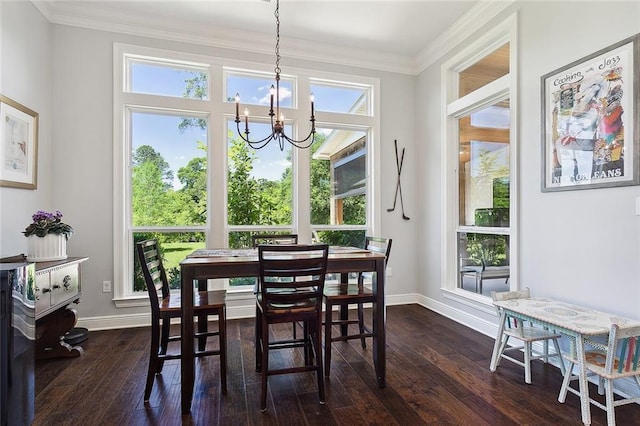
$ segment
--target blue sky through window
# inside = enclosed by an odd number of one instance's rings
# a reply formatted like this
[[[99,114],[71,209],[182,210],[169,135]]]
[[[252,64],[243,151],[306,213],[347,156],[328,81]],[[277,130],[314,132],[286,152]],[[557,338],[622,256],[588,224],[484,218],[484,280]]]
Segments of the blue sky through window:
[[[132,62],[131,67],[131,91],[135,93],[139,93],[161,95],[177,97],[185,97],[186,81],[194,78],[199,75],[199,71],[194,71],[163,66]],[[192,95],[191,98],[196,97]]]
[[[181,133],[178,127],[183,118],[178,116],[143,113],[133,113],[132,118],[132,148],[134,152],[139,147],[143,145],[149,145],[162,155],[165,161],[169,164],[174,176],[173,185],[174,189],[180,189],[182,186],[178,179],[178,170],[182,167],[186,166],[192,158],[206,156],[205,151],[197,148],[199,140],[207,147],[207,131],[195,126],[187,129]]]
[[[165,158],[174,174],[173,188],[178,189],[182,186],[177,178],[178,170],[186,165],[193,158],[207,155],[204,151],[197,148],[198,140],[208,147],[207,130],[194,126],[180,133],[178,126],[183,117],[178,116],[144,113],[134,113],[132,121],[132,147],[134,151],[141,145],[150,145]],[[178,97],[183,97],[185,93],[186,81],[198,75],[198,71],[143,63],[131,62],[131,92]],[[236,92],[241,95],[242,116],[245,105],[253,116],[267,116],[269,100],[269,89],[274,79],[233,74],[229,73],[227,83],[227,100],[232,102]],[[363,89],[314,84],[313,88],[315,99],[316,117],[321,119],[322,111],[341,112],[349,112],[356,101],[363,94]],[[273,180],[280,179],[284,170],[291,164],[286,155],[291,146],[285,146],[285,153],[281,152],[276,143],[271,141],[270,146],[257,151],[258,159],[254,164],[253,177]],[[281,107],[292,107],[293,81],[283,79],[280,86],[281,94]],[[262,139],[270,132],[269,125],[251,120],[250,127],[252,139]],[[299,130],[301,135],[306,135],[310,129],[308,120],[301,120]],[[230,120],[228,128],[235,133],[235,123]],[[291,125],[286,127],[287,134],[292,135]]]

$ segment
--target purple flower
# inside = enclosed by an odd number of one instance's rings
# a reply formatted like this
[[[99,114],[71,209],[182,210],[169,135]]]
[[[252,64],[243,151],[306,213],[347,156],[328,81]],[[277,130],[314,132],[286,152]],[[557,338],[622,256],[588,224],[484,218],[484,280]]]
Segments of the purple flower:
[[[61,212],[57,209],[54,213],[38,210],[32,217],[33,223],[28,226],[23,233],[26,237],[33,235],[40,237],[44,237],[48,234],[61,234],[68,238],[73,232],[72,227],[62,222],[61,220],[63,216]]]

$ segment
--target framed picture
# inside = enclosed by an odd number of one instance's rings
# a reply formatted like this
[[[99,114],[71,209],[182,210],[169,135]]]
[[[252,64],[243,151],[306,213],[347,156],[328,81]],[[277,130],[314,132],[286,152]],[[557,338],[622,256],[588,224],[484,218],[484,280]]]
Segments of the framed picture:
[[[542,192],[623,186],[640,184],[639,100],[640,70],[640,33],[545,75],[541,79],[542,101],[542,163]]]
[[[38,114],[30,109],[7,97],[0,95],[0,186],[4,186],[29,189],[37,189],[37,156],[38,134]]]

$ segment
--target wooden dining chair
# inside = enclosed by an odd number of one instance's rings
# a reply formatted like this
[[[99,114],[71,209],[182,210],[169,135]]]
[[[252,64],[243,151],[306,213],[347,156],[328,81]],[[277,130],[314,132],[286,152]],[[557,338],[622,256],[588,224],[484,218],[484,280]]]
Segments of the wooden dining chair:
[[[298,234],[254,234],[252,237],[253,248],[257,248],[259,244],[298,244]],[[292,328],[293,339],[297,339],[297,324],[293,322]],[[256,292],[254,289],[254,293]]]
[[[614,399],[614,380],[632,377],[640,390],[640,326],[626,327],[612,323],[607,343],[597,342],[590,339],[584,339],[585,347],[589,349],[585,353],[586,368],[588,375],[596,375],[600,379],[598,388],[601,392],[604,383],[605,405],[589,397],[588,401],[581,400],[581,406],[592,404],[606,412],[608,426],[616,425],[615,416],[615,407],[632,403],[640,403],[640,397],[636,392],[634,396],[624,396],[618,399]],[[566,371],[558,399],[559,402],[564,403],[568,391],[580,396],[580,391],[569,386],[571,381],[579,378],[572,374],[574,366],[578,363],[575,353],[565,353],[565,359],[570,363]],[[627,388],[625,394],[631,393]]]
[[[324,291],[325,314],[324,325],[324,360],[325,376],[329,378],[331,362],[331,342],[361,339],[362,349],[366,349],[366,338],[373,337],[373,331],[364,324],[364,303],[375,303],[376,297],[372,290],[364,285],[365,273],[359,273],[356,283],[334,283],[326,285]],[[365,248],[370,251],[385,254],[385,266],[388,261],[392,244],[392,239],[367,236],[365,240]],[[348,307],[355,304],[357,309],[357,318],[349,318]],[[342,333],[338,336],[332,336],[332,329],[333,325],[339,325]],[[340,313],[337,319],[333,318],[333,306],[340,306]],[[350,334],[349,325],[357,325],[357,331]]]
[[[553,331],[544,328],[533,326],[518,318],[514,318],[507,316],[505,326],[502,334],[499,350],[493,355],[490,366],[490,371],[495,372],[499,364],[501,359],[505,359],[525,368],[525,382],[531,385],[531,361],[537,359],[541,359],[546,363],[550,357],[557,357],[559,360],[560,368],[563,374],[565,373],[565,368],[558,341],[561,335]],[[498,301],[518,299],[526,299],[530,298],[530,291],[527,287],[526,289],[517,291],[499,292],[492,291],[491,295],[494,302]],[[533,342],[542,342],[544,346],[542,354],[533,350]],[[524,362],[506,354],[515,351],[522,351]],[[522,346],[507,346],[511,338],[522,341]],[[550,354],[548,348],[548,341],[553,342],[555,352]],[[501,308],[495,307],[500,318],[502,313]]]
[[[320,403],[324,404],[325,398],[323,369],[321,352],[322,312],[322,295],[325,279],[328,255],[328,244],[314,244],[310,245],[258,245],[259,271],[258,291],[256,298],[256,367],[261,373],[261,411],[266,410],[268,376],[274,375],[313,371],[317,373],[319,397]],[[269,351],[288,348],[303,348],[305,361],[297,365],[275,368],[269,365]],[[301,338],[286,340],[270,341],[269,327],[273,324],[303,322],[305,331]]]
[[[181,318],[181,303],[179,294],[171,294],[167,278],[157,240],[152,240],[137,242],[137,251],[147,288],[151,306],[151,344],[146,385],[144,393],[144,401],[149,402],[155,376],[161,374],[165,361],[182,357],[179,352],[168,353],[169,343],[181,340],[181,335],[170,335],[170,322],[172,318]],[[199,340],[201,347],[205,348],[207,337],[218,336],[218,348],[210,350],[196,350],[195,356],[200,357],[214,355],[219,355],[220,359],[221,387],[222,393],[226,393],[226,290],[200,291],[194,295],[194,316],[198,317],[198,321],[207,321],[210,314],[218,317],[218,328],[214,331],[208,331],[207,327],[200,326],[194,336]],[[194,321],[190,317],[187,321]]]

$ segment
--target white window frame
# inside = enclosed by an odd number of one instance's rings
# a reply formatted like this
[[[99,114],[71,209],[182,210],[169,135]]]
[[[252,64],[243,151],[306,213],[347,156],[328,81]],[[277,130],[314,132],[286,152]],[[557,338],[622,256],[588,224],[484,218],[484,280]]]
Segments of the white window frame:
[[[458,288],[459,263],[458,256],[458,238],[460,232],[487,232],[509,235],[510,281],[510,289],[517,289],[518,285],[518,212],[518,185],[517,92],[517,59],[516,55],[517,39],[517,18],[514,14],[475,41],[466,46],[462,51],[443,64],[441,70],[442,91],[441,96],[443,133],[441,142],[442,162],[446,167],[442,184],[442,272],[441,289],[445,297],[487,312],[494,312],[489,297]],[[478,109],[508,98],[510,99],[510,224],[508,231],[490,228],[461,226],[459,216],[459,146],[458,119]],[[510,43],[510,73],[462,97],[458,97],[459,73],[507,42]]]
[[[272,65],[205,56],[118,43],[114,43],[114,91],[113,120],[114,125],[113,156],[114,247],[113,254],[114,280],[114,302],[117,307],[148,306],[148,295],[132,293],[133,248],[131,220],[130,167],[131,143],[128,116],[130,110],[145,110],[156,108],[159,113],[164,110],[185,111],[209,118],[207,161],[209,174],[207,195],[208,203],[207,223],[203,226],[187,227],[183,230],[205,232],[207,247],[225,247],[228,243],[228,232],[239,227],[227,225],[227,146],[226,142],[227,120],[235,117],[235,104],[226,100],[226,71],[251,70],[256,74],[271,73]],[[311,83],[344,82],[371,88],[369,101],[370,115],[317,112],[316,128],[341,126],[366,130],[368,151],[367,178],[367,233],[376,234],[381,228],[380,178],[379,103],[379,79],[291,68],[287,68],[287,76],[294,76],[296,97],[292,103],[293,107],[284,111],[287,121],[292,120],[295,138],[298,122],[304,134],[310,113],[308,95]],[[183,67],[194,66],[198,69],[209,68],[209,99],[192,99],[133,93],[128,92],[125,65],[127,54],[142,58],[163,58],[164,62]],[[310,150],[293,149],[294,182],[292,231],[299,234],[301,242],[311,242],[309,170]],[[257,115],[267,108],[251,105],[251,113]],[[353,226],[336,226],[331,229],[348,230]],[[178,231],[182,229],[171,227],[167,231]]]

